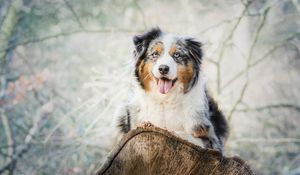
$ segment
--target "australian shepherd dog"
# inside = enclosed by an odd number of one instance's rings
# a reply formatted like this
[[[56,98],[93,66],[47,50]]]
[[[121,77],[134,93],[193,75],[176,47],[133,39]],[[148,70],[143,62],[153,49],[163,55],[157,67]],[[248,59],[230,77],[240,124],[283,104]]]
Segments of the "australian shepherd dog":
[[[173,132],[187,140],[202,147],[214,149],[223,152],[224,144],[228,136],[228,125],[224,116],[213,99],[209,94],[207,90],[205,79],[202,73],[202,52],[201,43],[192,38],[182,37],[163,32],[158,28],[154,28],[141,35],[133,36],[133,42],[135,47],[134,52],[134,58],[135,66],[132,74],[136,85],[128,102],[121,107],[116,114],[115,119],[115,125],[120,136],[139,126],[146,122]]]

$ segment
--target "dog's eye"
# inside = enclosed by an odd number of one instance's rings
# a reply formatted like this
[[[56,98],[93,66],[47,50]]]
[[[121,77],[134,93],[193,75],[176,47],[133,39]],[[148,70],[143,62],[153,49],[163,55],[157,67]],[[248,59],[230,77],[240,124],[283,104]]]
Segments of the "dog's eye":
[[[150,55],[153,57],[158,57],[159,55],[159,53],[157,52],[155,52]]]
[[[177,52],[175,53],[174,53],[173,57],[175,58],[179,58],[180,56],[181,55]]]

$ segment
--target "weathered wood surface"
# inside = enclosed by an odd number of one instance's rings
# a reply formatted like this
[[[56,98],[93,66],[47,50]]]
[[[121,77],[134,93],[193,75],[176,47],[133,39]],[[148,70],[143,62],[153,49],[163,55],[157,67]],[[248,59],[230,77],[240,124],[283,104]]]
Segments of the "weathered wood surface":
[[[184,174],[193,175],[249,175],[253,174],[250,168],[244,161],[237,157],[228,158],[223,156],[217,151],[202,148],[186,141],[165,130],[151,126],[144,128],[138,128],[129,132],[124,137],[110,154],[104,164],[96,173],[96,175],[154,175],[158,174],[169,175],[186,175]]]

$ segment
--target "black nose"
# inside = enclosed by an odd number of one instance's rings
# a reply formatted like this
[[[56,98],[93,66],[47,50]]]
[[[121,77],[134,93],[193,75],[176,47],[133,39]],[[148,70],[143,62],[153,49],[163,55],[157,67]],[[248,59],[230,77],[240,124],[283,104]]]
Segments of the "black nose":
[[[159,72],[163,75],[167,74],[169,71],[169,66],[165,65],[160,65],[158,69],[159,69]]]

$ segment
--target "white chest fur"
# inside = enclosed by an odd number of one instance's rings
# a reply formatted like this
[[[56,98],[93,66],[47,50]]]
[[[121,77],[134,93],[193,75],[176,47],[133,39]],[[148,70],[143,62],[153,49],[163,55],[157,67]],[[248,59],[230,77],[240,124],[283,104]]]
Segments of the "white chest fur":
[[[155,102],[151,100],[146,100],[144,104],[141,104],[140,108],[140,112],[137,115],[137,123],[143,122],[144,121],[148,121],[159,127],[174,131],[180,131],[184,130],[184,128],[183,124],[186,117],[183,110],[184,106],[180,103],[176,103],[160,102]]]
[[[179,132],[183,132],[187,134],[191,134],[193,128],[197,123],[201,123],[202,119],[201,115],[205,115],[205,112],[207,112],[207,102],[205,93],[204,82],[202,83],[199,82],[189,93],[184,94],[179,92],[181,91],[180,86],[174,86],[172,91],[168,96],[163,95],[159,95],[156,93],[149,93],[142,91],[137,90],[131,102],[132,106],[134,106],[135,110],[134,114],[132,116],[132,125],[134,128],[143,122],[150,122],[156,126],[172,131]]]

